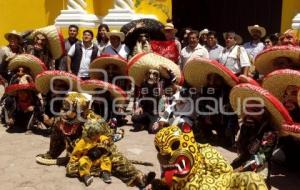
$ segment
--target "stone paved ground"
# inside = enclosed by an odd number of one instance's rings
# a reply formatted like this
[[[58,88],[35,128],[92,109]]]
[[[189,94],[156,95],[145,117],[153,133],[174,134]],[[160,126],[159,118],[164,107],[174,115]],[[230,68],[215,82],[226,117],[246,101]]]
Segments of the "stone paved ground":
[[[81,183],[77,179],[65,177],[65,168],[56,166],[43,166],[35,163],[35,154],[43,153],[48,149],[49,143],[49,138],[34,134],[28,135],[21,133],[16,133],[10,134],[6,132],[4,127],[0,126],[0,173],[0,189],[7,190],[78,190],[82,189],[99,190],[116,190],[137,189],[127,187],[119,180],[117,178],[113,178],[112,184],[104,184],[99,178],[95,179],[93,184],[87,188]],[[129,132],[130,127],[128,126],[123,127],[126,131],[125,139],[117,143],[119,148],[129,159],[133,159],[147,161],[154,163],[154,167],[136,166],[145,172],[152,171],[159,172],[159,167],[156,158],[156,152],[153,143],[154,135],[149,135],[146,131],[135,133]],[[277,189],[300,190],[300,178],[297,174],[281,170],[274,176],[272,176],[273,189]],[[235,157],[235,154],[219,147],[216,148],[230,161]]]

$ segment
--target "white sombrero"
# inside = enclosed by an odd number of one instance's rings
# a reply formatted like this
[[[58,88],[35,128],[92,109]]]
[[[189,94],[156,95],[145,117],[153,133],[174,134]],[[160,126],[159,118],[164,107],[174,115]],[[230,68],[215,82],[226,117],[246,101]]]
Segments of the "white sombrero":
[[[34,56],[29,54],[18,54],[20,55],[16,55],[9,63],[8,68],[10,70],[14,70],[21,66],[29,69],[33,78],[37,76],[40,73],[48,69],[46,67],[45,65],[41,60]]]
[[[90,94],[94,94],[101,93],[102,91],[101,92],[97,91],[95,91],[95,89],[99,89],[103,90],[103,92],[107,91],[109,91],[111,95],[115,98],[116,98],[118,103],[123,103],[127,100],[127,96],[126,92],[119,87],[113,84],[100,80],[84,80],[86,81],[81,81],[80,86],[80,90],[82,90],[82,91]]]
[[[124,33],[117,30],[113,30],[111,31],[106,33],[106,35],[109,39],[111,36],[116,36],[120,38],[121,42],[124,41],[125,37],[125,34]]]
[[[5,93],[9,95],[15,95],[18,91],[27,90],[32,91],[36,91],[35,84],[33,83],[28,83],[26,84],[14,84],[10,85],[5,88]]]
[[[262,100],[263,103],[265,107],[269,112],[272,118],[272,120],[274,124],[279,129],[281,129],[282,124],[286,123],[287,124],[293,124],[293,121],[289,114],[287,110],[279,100],[268,91],[258,86],[244,83],[246,84],[240,84],[233,87],[230,93],[230,102],[233,109],[237,112],[238,116],[242,116],[245,114],[243,111],[244,106],[243,103],[247,103],[246,100],[254,100],[253,98]]]
[[[5,38],[8,42],[9,38],[11,38],[12,36],[16,36],[14,37],[18,38],[19,42],[23,41],[22,40],[22,38],[21,33],[20,33],[15,30],[14,30],[10,32],[9,32],[4,35]]]
[[[69,92],[70,91],[77,91],[78,86],[81,80],[76,76],[68,72],[55,70],[56,71],[45,71],[36,76],[35,80],[36,88],[38,91],[44,94],[48,93],[50,91],[51,85],[53,88],[53,84],[50,83],[53,82],[53,80],[62,80],[69,84],[70,84]]]
[[[214,60],[210,60],[205,58],[195,57],[188,60],[183,69],[183,72],[185,80],[188,84],[192,86],[197,88],[201,88],[205,86],[207,82],[207,76],[210,74],[215,73],[221,76],[225,81],[228,85],[232,87],[236,85],[239,81],[235,74],[227,68],[221,64]]]
[[[120,74],[121,75],[126,75],[126,73],[127,61],[123,58],[118,55],[101,55],[91,62],[91,63],[89,67],[90,71],[90,75],[91,79],[101,79],[101,74],[97,73],[97,71],[93,72],[92,70],[98,69],[102,69],[105,70],[108,65],[115,65],[119,68]]]
[[[276,97],[281,101],[283,100],[283,96],[285,91],[288,86],[292,85],[299,86],[300,88],[300,72],[295,70],[288,69],[284,69],[282,70],[278,70],[274,71],[266,76],[263,80],[262,84],[263,85],[261,86],[269,91]]]
[[[293,64],[298,65],[300,66],[300,49],[299,47],[287,46],[274,46],[272,47],[267,49],[258,54],[255,59],[254,64],[256,69],[259,73],[264,75],[269,73],[275,70],[276,69],[273,64],[275,59],[281,57],[286,57],[291,59],[293,63]]]
[[[252,30],[256,30],[260,31],[261,35],[260,37],[263,38],[266,34],[266,29],[263,27],[258,25],[254,25],[252,26],[248,26],[248,31],[252,36]]]
[[[65,52],[64,42],[64,38],[61,31],[56,26],[52,25],[49,26],[34,30],[31,35],[33,37],[38,34],[41,33],[45,35],[46,35],[47,38],[50,46],[50,50],[54,59],[57,59],[61,57]]]
[[[163,77],[167,77],[168,75],[164,69],[165,68],[167,68],[171,70],[175,75],[177,80],[176,80],[178,84],[182,84],[184,79],[181,73],[179,66],[172,61],[166,58],[154,53],[142,53],[135,55],[129,62],[127,67],[127,71],[128,75],[132,77],[135,81],[135,85],[140,86],[144,80],[145,79],[145,75],[149,70],[150,69],[154,69],[158,70]]]

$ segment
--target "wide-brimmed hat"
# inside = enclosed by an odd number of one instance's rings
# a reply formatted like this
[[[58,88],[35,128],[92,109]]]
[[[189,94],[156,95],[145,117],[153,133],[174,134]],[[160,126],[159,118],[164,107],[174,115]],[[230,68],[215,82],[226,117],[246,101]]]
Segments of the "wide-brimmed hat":
[[[206,28],[202,30],[199,32],[199,37],[204,34],[208,34],[209,32],[210,31]]]
[[[38,91],[44,94],[48,93],[51,89],[52,86],[53,88],[53,84],[50,83],[54,81],[52,80],[62,80],[69,84],[70,84],[69,92],[70,91],[77,91],[78,85],[79,85],[81,80],[76,76],[68,72],[55,70],[56,71],[45,71],[36,76],[35,80],[36,88]]]
[[[300,49],[299,47],[287,46],[273,46],[263,51],[256,56],[254,63],[256,69],[259,73],[264,75],[276,70],[276,68],[273,64],[275,59],[281,57],[285,57],[291,59],[293,64],[296,66],[298,65],[300,68]]]
[[[233,38],[235,39],[237,44],[239,45],[243,43],[243,38],[241,36],[234,32],[225,32],[224,34],[223,32],[223,37],[225,41],[226,39],[226,37],[228,33],[230,33],[234,34],[235,37]]]
[[[232,87],[236,85],[239,81],[235,74],[227,68],[221,64],[214,60],[210,60],[205,58],[195,57],[188,60],[183,69],[183,72],[185,80],[188,84],[192,86],[197,88],[201,88],[205,86],[207,82],[207,76],[210,74],[215,73],[221,76],[228,85]]]
[[[165,68],[169,69],[173,72],[176,77],[176,80],[178,84],[182,84],[184,79],[181,73],[179,66],[172,61],[166,58],[154,53],[142,53],[135,55],[129,62],[127,66],[127,71],[128,75],[132,77],[134,79],[135,85],[140,86],[144,80],[145,79],[145,75],[150,69],[154,69],[158,70],[163,77],[169,77],[167,72]]]
[[[286,123],[287,124],[293,124],[293,121],[289,114],[287,110],[279,100],[268,91],[259,86],[243,83],[245,84],[241,84],[237,85],[231,89],[230,96],[230,101],[231,105],[235,112],[237,112],[238,116],[242,116],[243,117],[245,115],[244,110],[246,101],[249,100],[257,100],[259,99],[264,105],[264,106],[268,111],[270,113],[271,119],[273,123],[277,128],[277,129],[281,129],[282,124]]]
[[[241,75],[239,75],[238,80],[239,78],[239,83],[248,83],[253,85],[260,86],[260,84],[255,80],[254,79],[243,74]]]
[[[32,91],[36,91],[35,84],[33,83],[28,83],[26,84],[14,84],[10,85],[5,88],[5,93],[9,95],[14,95],[19,91],[25,90]]]
[[[112,96],[117,99],[118,104],[119,103],[123,103],[127,100],[127,96],[126,92],[119,87],[113,84],[100,80],[84,80],[86,81],[81,81],[80,86],[80,90],[82,90],[84,92],[94,95],[94,94],[103,93],[107,91],[109,91],[111,95]],[[95,89],[101,89],[101,91],[95,91]]]
[[[8,39],[12,37],[10,36],[15,36],[19,41],[20,43],[22,40],[22,38],[21,33],[17,32],[16,30],[12,30],[12,31],[5,34],[4,36],[7,41],[10,40]]]
[[[103,54],[92,61],[89,67],[90,71],[90,75],[91,79],[101,79],[101,74],[97,73],[97,71],[92,71],[97,69],[101,69],[105,70],[108,65],[116,65],[119,69],[121,75],[126,75],[127,60],[118,55],[113,55]]]
[[[163,33],[164,32],[167,30],[172,30],[173,33],[177,33],[177,29],[174,27],[173,23],[166,23],[163,29]]]
[[[112,36],[118,36],[120,38],[121,42],[124,41],[125,37],[125,34],[124,33],[117,30],[113,30],[111,31],[106,33],[107,37],[110,38]]]
[[[9,63],[8,68],[10,70],[14,70],[21,66],[29,69],[31,74],[33,78],[37,76],[40,73],[48,69],[46,67],[45,65],[41,60],[34,56],[30,54],[18,54],[20,55],[16,55]]]
[[[293,85],[300,87],[300,72],[295,70],[287,69],[281,69],[283,70],[278,70],[274,71],[269,74],[264,78],[262,83],[262,87],[266,89],[270,92],[281,101],[283,100],[283,96],[285,91],[288,86]]]
[[[252,36],[252,30],[256,30],[260,31],[261,35],[260,37],[263,38],[266,34],[266,29],[263,27],[258,25],[254,25],[252,26],[248,26],[248,31]]]
[[[64,38],[62,33],[60,30],[60,29],[53,25],[52,25],[45,27],[34,30],[31,35],[32,38],[38,34],[43,34],[46,36],[49,43],[51,53],[54,59],[57,59],[61,57],[65,52],[64,42]]]

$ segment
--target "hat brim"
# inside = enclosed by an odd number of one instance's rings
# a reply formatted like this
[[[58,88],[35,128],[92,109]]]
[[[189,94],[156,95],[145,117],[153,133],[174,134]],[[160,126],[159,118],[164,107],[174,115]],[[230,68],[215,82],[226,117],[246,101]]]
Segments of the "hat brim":
[[[101,78],[101,74],[99,74],[99,72],[92,70],[101,69],[105,70],[108,65],[115,65],[119,68],[120,74],[121,75],[126,75],[126,73],[127,61],[121,57],[117,55],[102,55],[93,60],[89,67],[90,71],[90,75],[91,79],[103,79]]]
[[[107,32],[106,34],[109,39],[111,36],[116,36],[120,38],[121,42],[123,42],[125,38],[125,34],[122,32]]]
[[[294,64],[300,66],[300,62],[299,64],[300,58],[300,49],[299,47],[285,46],[273,46],[263,51],[256,56],[254,63],[254,65],[257,71],[261,74],[265,75],[275,70],[277,69],[275,68],[273,64],[275,59],[281,57],[286,57],[291,59],[293,63]]]
[[[36,91],[35,84],[33,83],[29,83],[25,84],[14,84],[10,85],[5,88],[5,93],[9,95],[16,95],[17,92],[20,91],[26,90],[31,91]]]
[[[177,29],[173,28],[163,28],[162,32],[163,30],[163,33],[166,33],[167,30],[172,30],[172,33],[176,34],[178,31]]]
[[[245,102],[247,99],[250,100],[250,98],[260,98],[263,102],[265,107],[268,111],[270,113],[273,124],[277,127],[278,130],[281,130],[282,124],[286,123],[287,124],[293,124],[293,121],[289,114],[287,110],[279,100],[268,91],[258,86],[253,85],[249,84],[239,84],[232,88],[231,92],[230,93],[230,103],[233,109],[233,110],[237,112],[239,117],[243,117],[245,113],[243,113],[243,107],[245,106],[240,104]]]
[[[127,66],[127,74],[134,79],[135,85],[140,86],[144,80],[145,79],[145,75],[149,70],[150,69],[154,69],[158,70],[163,77],[168,77],[168,73],[166,72],[164,68],[170,69],[175,75],[176,76],[176,80],[178,84],[182,84],[184,80],[183,76],[180,70],[179,66],[172,61],[155,53],[142,53],[135,55],[129,62]]]
[[[64,81],[70,85],[70,87],[68,91],[77,91],[78,87],[78,86],[80,83],[81,79],[74,75],[70,73],[64,72],[66,71],[60,71],[56,70],[54,71],[45,71],[36,76],[35,80],[36,88],[38,91],[44,94],[48,93],[53,85],[52,86],[51,82],[56,79],[62,80]]]
[[[260,35],[261,38],[265,37],[266,33],[266,29],[264,27],[258,26],[259,27],[255,26],[248,26],[248,31],[252,36],[252,30],[257,30],[261,32],[261,37]]]
[[[91,94],[93,94],[102,93],[98,91],[95,91],[95,89],[102,89],[103,91],[104,92],[108,90],[113,97],[116,98],[118,103],[123,103],[127,100],[127,96],[126,92],[119,87],[113,84],[100,80],[87,80],[85,81],[81,81],[80,86],[80,90],[83,90],[81,91]]]
[[[6,33],[4,36],[7,41],[9,41],[9,38],[12,36],[16,36],[14,37],[18,38],[19,42],[23,41],[22,40],[22,36],[20,34],[9,32],[11,33]]]
[[[210,60],[208,59],[195,57],[188,60],[183,69],[183,71],[184,77],[187,83],[192,86],[197,88],[201,88],[205,86],[207,83],[207,76],[210,74],[215,73],[219,75],[225,80],[226,84],[232,87],[238,84],[239,80],[232,71],[231,71],[227,68],[221,64],[214,60]]]
[[[29,69],[32,76],[35,77],[40,73],[48,69],[46,67],[45,65],[41,60],[34,56],[29,54],[19,54],[10,61],[8,67],[9,70],[14,70],[21,66]]]
[[[36,29],[31,35],[32,37],[38,34],[39,33],[45,34],[47,38],[49,43],[51,53],[54,59],[58,59],[59,58],[63,55],[65,54],[64,39],[63,35],[60,29],[56,27],[53,25],[38,29]]]
[[[266,89],[270,92],[282,102],[284,93],[287,87],[291,85],[299,86],[300,88],[300,72],[295,70],[288,69],[284,69],[282,70],[278,70],[274,71],[269,74],[264,78],[262,83],[262,87]]]
[[[260,84],[252,78],[242,74],[243,75],[241,75],[238,77],[239,81],[239,83],[248,83],[253,85],[260,86]]]

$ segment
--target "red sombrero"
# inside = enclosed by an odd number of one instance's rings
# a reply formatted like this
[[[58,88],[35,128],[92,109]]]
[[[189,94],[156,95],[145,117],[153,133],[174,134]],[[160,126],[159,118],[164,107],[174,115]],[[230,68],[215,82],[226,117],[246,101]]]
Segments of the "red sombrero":
[[[100,79],[102,75],[96,72],[91,71],[95,69],[100,69],[105,70],[107,66],[112,64],[117,66],[119,69],[121,75],[126,75],[126,73],[127,61],[123,58],[118,55],[111,55],[105,54],[98,57],[94,60],[91,63],[89,67],[90,69],[90,77],[93,79]],[[100,73],[102,73],[101,71]]]
[[[107,90],[109,91],[112,96],[116,99],[117,99],[117,102],[122,103],[123,103],[127,100],[127,96],[126,92],[117,86],[113,84],[99,80],[84,80],[86,81],[81,81],[80,85],[80,89],[83,93],[84,92],[91,94],[93,94],[102,93],[98,91],[95,91],[95,89],[103,89],[103,93],[104,92]]]
[[[297,63],[300,67],[300,49],[299,47],[287,46],[274,46],[272,47],[267,49],[258,54],[255,59],[254,64],[257,71],[261,74],[265,75],[275,70],[276,69],[273,64],[275,59],[281,57],[286,57],[291,59],[293,63],[293,64],[297,65]]]
[[[166,58],[154,53],[142,53],[135,55],[129,62],[127,67],[127,71],[128,75],[132,77],[135,81],[135,85],[140,86],[143,81],[144,81],[145,75],[149,70],[150,69],[154,69],[159,70],[161,75],[165,77],[169,74],[167,74],[164,68],[170,69],[175,74],[177,81],[177,83],[182,84],[184,79],[181,73],[179,66],[172,61]]]
[[[8,68],[10,70],[14,70],[21,66],[29,68],[31,74],[33,78],[37,76],[40,73],[48,69],[46,67],[44,64],[41,60],[34,56],[29,54],[18,54],[20,55],[16,55],[9,63]]]
[[[243,116],[244,115],[243,111],[244,109],[242,108],[246,105],[241,105],[243,102],[244,104],[247,99],[249,100],[252,98],[259,98],[263,101],[264,105],[269,112],[272,118],[273,123],[277,126],[278,129],[282,129],[282,125],[285,124],[289,124],[289,125],[293,124],[293,121],[285,107],[283,106],[281,102],[268,91],[258,86],[253,85],[244,83],[246,84],[240,84],[233,87],[230,93],[230,102],[233,109],[237,112],[239,116]]]
[[[5,93],[9,95],[15,95],[18,91],[27,90],[32,91],[36,91],[35,84],[33,83],[29,83],[27,84],[14,84],[10,85],[5,88]]]
[[[64,42],[64,38],[62,33],[60,30],[60,29],[53,25],[51,25],[49,26],[34,30],[31,35],[32,37],[40,33],[44,34],[47,38],[49,43],[51,52],[54,59],[57,59],[61,57],[65,52]]]
[[[75,91],[76,91],[81,80],[76,76],[68,72],[55,70],[56,71],[45,71],[39,74],[35,79],[36,89],[40,92],[44,94],[48,93],[49,92],[52,85],[51,84],[52,81],[57,79],[65,81],[65,82],[70,84],[70,89],[68,90]]]
[[[263,80],[262,87],[268,90],[269,91],[276,97],[281,101],[282,101],[283,97],[285,91],[288,86],[293,85],[300,87],[300,72],[295,70],[288,69],[284,69],[282,70],[278,70],[274,71],[266,76]]]
[[[222,76],[227,84],[232,87],[238,84],[239,80],[235,75],[234,73],[224,66],[216,61],[203,58],[196,57],[188,60],[183,69],[184,76],[187,83],[192,86],[198,88],[204,87],[206,85],[207,81],[207,76],[212,73],[215,73],[221,76]]]

